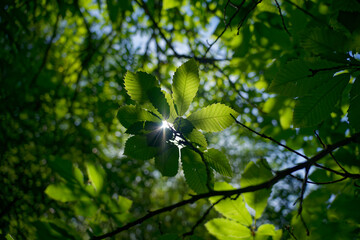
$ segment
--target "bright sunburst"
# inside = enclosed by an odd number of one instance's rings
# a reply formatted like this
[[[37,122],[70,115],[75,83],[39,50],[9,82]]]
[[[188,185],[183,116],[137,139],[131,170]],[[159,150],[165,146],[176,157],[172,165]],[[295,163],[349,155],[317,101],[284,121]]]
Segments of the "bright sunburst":
[[[170,126],[168,122],[164,120],[163,122],[162,120],[162,125],[161,128],[163,129],[171,127]]]

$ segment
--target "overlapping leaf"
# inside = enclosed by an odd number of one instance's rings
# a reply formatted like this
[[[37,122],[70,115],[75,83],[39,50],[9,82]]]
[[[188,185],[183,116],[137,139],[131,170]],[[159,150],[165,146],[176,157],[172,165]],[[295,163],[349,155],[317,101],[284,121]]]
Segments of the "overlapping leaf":
[[[147,140],[145,136],[131,136],[126,142],[125,147],[124,154],[130,157],[141,160],[146,160],[150,159],[156,155],[157,151],[157,149],[148,145]]]
[[[179,151],[178,147],[174,145],[170,145],[163,149],[161,153],[155,157],[155,162],[157,169],[161,172],[163,176],[166,176],[171,177],[176,175],[178,171],[179,159]]]
[[[213,149],[208,149],[204,154],[205,160],[208,162],[209,166],[219,173],[225,176],[231,177],[232,175],[232,171],[228,160],[225,154],[218,150],[211,148]]]
[[[349,74],[342,74],[334,77],[330,79],[320,87],[316,89],[314,93],[301,98],[298,100],[294,110],[293,120],[296,127],[304,127],[313,126],[319,123],[327,117],[331,112],[337,102],[341,97],[343,91],[349,81]]]
[[[175,109],[174,102],[171,95],[169,93],[165,92],[164,91],[165,97],[169,105],[170,111],[170,115],[168,119],[166,120],[171,123],[178,117],[178,116]]]
[[[120,122],[125,128],[129,128],[132,125],[137,122],[144,121],[148,121],[159,122],[160,120],[149,112],[139,107],[131,105],[125,105],[127,106],[123,106],[118,110],[117,117]]]
[[[252,218],[245,205],[245,203],[242,196],[240,196],[235,199],[236,196],[233,196],[233,197],[222,200],[217,204],[215,205],[215,209],[224,216],[228,218],[232,219],[245,226],[251,226],[253,222]],[[214,189],[218,191],[225,190],[233,190],[234,188],[229,184],[225,182],[217,182],[215,185]],[[215,196],[217,197],[213,197],[209,198],[210,202],[214,204],[216,202],[223,197],[219,196]]]
[[[233,117],[237,118],[238,114],[236,111],[227,106],[223,104],[217,103],[218,104],[213,104],[197,111],[191,114],[188,118],[195,127],[202,130],[209,132],[214,132],[221,131],[230,126],[234,121]]]
[[[163,117],[164,119],[168,119],[170,115],[170,108],[168,103],[166,99],[164,94],[159,87],[152,87],[154,88],[150,88],[147,92],[148,98],[152,104]]]
[[[186,181],[190,188],[194,190],[195,192],[200,193],[208,192],[207,181],[207,175],[206,168],[204,164],[201,159],[200,155],[192,150],[186,147],[181,149],[181,157],[182,165]]]
[[[173,97],[177,112],[178,115],[181,116],[185,114],[189,107],[192,101],[195,96],[199,86],[200,80],[199,81],[198,65],[194,59],[191,59],[185,63],[177,69],[174,75],[172,89],[173,93]]]
[[[267,181],[273,177],[272,173],[268,164],[265,159],[260,159],[255,163],[251,162],[247,165],[241,178],[241,187],[245,187],[260,184]],[[271,190],[269,189],[263,189],[254,192],[244,193],[245,200],[248,205],[255,210],[255,217],[256,219],[260,218],[267,204],[267,201],[270,196]]]
[[[222,218],[216,218],[211,220],[205,224],[206,229],[219,240],[240,240],[238,239],[248,240],[252,239],[252,234],[250,229],[249,228],[242,225],[241,224],[231,220]]]
[[[141,104],[144,103],[149,100],[148,98],[147,91],[154,87],[158,87],[158,82],[154,76],[144,72],[137,72],[135,73],[128,71],[125,76],[124,80],[125,90],[126,88],[128,94],[131,98],[133,100]]]
[[[295,60],[288,62],[283,66],[281,67],[279,72],[276,77],[272,82],[268,90],[285,96],[295,97],[302,96],[311,92],[316,88],[332,77],[336,70],[334,70],[315,72],[319,69],[330,68],[335,66],[338,64],[331,62],[327,61],[318,58],[307,61],[301,60]]]
[[[99,192],[102,190],[104,183],[105,172],[103,168],[102,167],[89,162],[89,163],[86,164],[87,174],[88,172],[89,179],[93,185],[96,191]]]
[[[190,133],[184,134],[188,139],[190,141],[193,143],[197,144],[198,146],[206,148],[207,146],[207,141],[204,135],[199,131],[195,129],[193,129]]]

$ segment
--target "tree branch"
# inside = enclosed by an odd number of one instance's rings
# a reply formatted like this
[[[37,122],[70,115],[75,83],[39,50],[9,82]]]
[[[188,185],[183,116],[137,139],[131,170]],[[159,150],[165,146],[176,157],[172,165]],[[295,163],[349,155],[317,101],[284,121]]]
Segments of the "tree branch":
[[[277,0],[275,0],[275,2],[277,6],[279,13],[279,14],[281,18],[283,27],[286,32],[290,37],[291,35],[286,26],[282,12],[281,8]]]
[[[198,200],[215,196],[232,197],[230,196],[250,192],[254,192],[262,189],[269,188],[284,178],[292,173],[310,166],[321,159],[327,155],[332,151],[338,148],[346,145],[350,143],[359,141],[360,135],[360,131],[352,136],[344,139],[332,145],[328,145],[328,148],[321,151],[317,154],[308,160],[297,165],[296,166],[279,171],[277,173],[274,177],[267,181],[260,184],[255,185],[237,189],[220,191],[214,191],[206,193],[195,195],[190,198],[176,203],[153,211],[149,211],[146,215],[127,224],[111,232],[98,236],[94,236],[90,239],[96,240],[97,239],[102,239],[113,236],[119,233],[127,230],[153,217],[166,212],[171,211],[180,207],[190,204],[194,203]]]

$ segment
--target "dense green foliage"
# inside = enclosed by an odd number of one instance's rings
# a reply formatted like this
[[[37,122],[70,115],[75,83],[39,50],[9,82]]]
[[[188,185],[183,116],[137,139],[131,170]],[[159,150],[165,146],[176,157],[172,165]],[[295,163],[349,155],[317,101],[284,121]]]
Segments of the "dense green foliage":
[[[7,239],[161,239],[358,239],[360,235],[360,79],[360,2],[356,0],[199,0],[132,0],[46,0],[5,0],[0,2],[0,103],[0,237]]]

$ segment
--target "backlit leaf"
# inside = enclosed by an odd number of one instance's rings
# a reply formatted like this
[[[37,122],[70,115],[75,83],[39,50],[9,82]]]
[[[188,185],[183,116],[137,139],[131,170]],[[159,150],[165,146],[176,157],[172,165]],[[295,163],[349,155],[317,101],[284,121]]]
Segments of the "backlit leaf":
[[[294,111],[293,119],[295,127],[306,127],[313,126],[319,123],[327,117],[328,117],[337,102],[341,97],[343,91],[349,81],[349,74],[341,74],[329,79],[329,80],[317,89],[314,94],[310,94],[299,99],[296,104]]]
[[[117,115],[117,117],[121,124],[126,128],[130,127],[133,124],[137,122],[144,121],[150,121],[159,122],[160,120],[149,112],[141,108],[131,105],[127,105],[119,108]]]
[[[204,135],[204,134],[199,131],[195,129],[194,129],[189,133],[184,134],[188,139],[190,142],[195,143],[195,144],[205,148],[207,147],[207,141]]]
[[[204,154],[205,159],[208,163],[211,168],[212,168],[217,172],[225,176],[231,177],[232,175],[232,171],[228,160],[225,154],[220,151],[216,149],[208,149]]]
[[[241,187],[246,187],[260,184],[265,182],[272,178],[273,175],[268,164],[265,159],[260,159],[255,163],[251,162],[247,165],[241,178]],[[271,189],[264,189],[253,192],[245,193],[243,194],[246,202],[249,206],[255,210],[255,217],[256,219],[260,218],[267,204],[267,201],[270,196]]]
[[[153,105],[164,118],[164,119],[168,119],[170,115],[170,108],[168,103],[166,99],[164,94],[159,87],[153,87],[147,91],[147,94],[150,101]]]
[[[282,235],[282,230],[275,230],[275,226],[271,224],[264,224],[260,226],[259,226],[255,234],[255,240],[266,240],[270,238],[268,237],[272,237],[269,239],[276,240],[280,240],[280,239]]]
[[[191,114],[188,118],[195,127],[202,130],[210,132],[214,132],[221,131],[230,126],[234,122],[234,118],[230,115],[233,115],[235,118],[239,115],[236,111],[227,106],[223,104],[217,103],[218,104],[213,104],[197,111]]]
[[[175,109],[174,102],[171,95],[169,93],[165,92],[164,91],[165,97],[169,105],[170,111],[170,115],[168,119],[167,120],[168,122],[173,123],[173,122],[178,116]]]
[[[181,116],[185,114],[197,92],[200,82],[198,70],[198,63],[193,59],[191,59],[185,63],[178,68],[175,73],[173,78],[173,82],[172,89],[174,102],[176,106],[178,116]]]
[[[100,166],[90,162],[86,164],[87,171],[89,178],[89,179],[95,188],[96,191],[99,192],[102,190],[104,183],[105,172],[103,168]]]
[[[78,200],[83,199],[87,199],[87,197],[82,190],[71,185],[68,185],[64,183],[59,183],[57,184],[52,184],[47,187],[45,191],[45,192],[49,197],[58,201],[65,202],[75,201]]]
[[[251,232],[250,229],[244,226],[237,222],[222,218],[216,218],[211,220],[205,224],[206,229],[219,240],[240,240],[238,239],[247,240],[251,240],[252,238]]]
[[[149,101],[148,94],[147,96],[147,91],[153,88],[158,86],[158,82],[154,76],[144,72],[137,72],[135,73],[128,71],[125,76],[124,81],[125,88],[128,94],[131,98],[133,100],[141,104],[146,102]]]
[[[245,205],[245,203],[242,196],[240,196],[236,198],[236,195],[234,195],[229,198],[222,200],[217,204],[216,204],[214,208],[225,217],[232,219],[245,226],[251,226],[253,222],[252,218]],[[216,182],[214,187],[216,191],[229,190],[233,190],[234,188],[229,184],[225,182]],[[215,196],[217,197],[213,197],[209,198],[210,202],[213,204],[223,197],[219,196]]]

